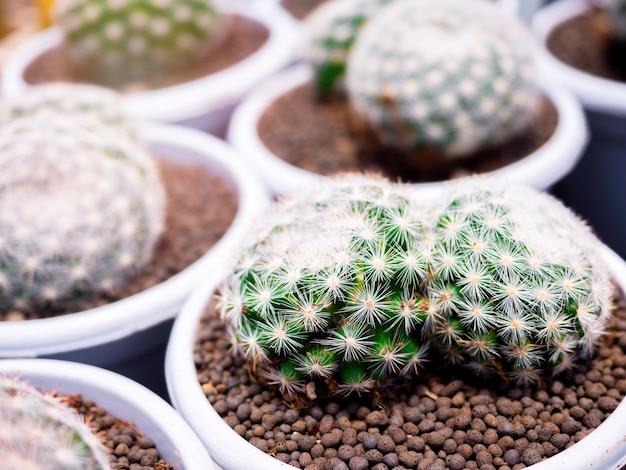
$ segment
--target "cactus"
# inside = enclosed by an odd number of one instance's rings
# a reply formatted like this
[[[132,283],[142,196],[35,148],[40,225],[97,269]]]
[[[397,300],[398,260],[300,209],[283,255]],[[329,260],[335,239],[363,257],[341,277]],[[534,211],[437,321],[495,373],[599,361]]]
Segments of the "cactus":
[[[27,93],[17,99],[6,99],[0,103],[0,126],[6,125],[18,118],[47,113],[53,120],[57,115],[77,114],[81,119],[96,120],[117,129],[137,140],[137,126],[134,120],[125,114],[120,95],[111,90],[91,85],[84,85],[60,83],[52,83],[35,87]]]
[[[550,196],[522,186],[499,187],[493,180],[475,180],[440,194],[432,201],[423,193],[410,194],[408,186],[352,175],[333,180],[311,195],[284,199],[275,206],[221,287],[218,296],[221,315],[229,325],[237,349],[251,362],[259,375],[286,394],[299,394],[310,381],[335,394],[363,393],[393,385],[414,374],[434,354],[442,355],[453,366],[462,364],[476,373],[493,373],[517,383],[532,383],[546,373],[559,374],[572,366],[577,357],[590,356],[609,316],[611,288],[608,274],[598,257],[599,242],[583,222]]]
[[[419,147],[430,147],[451,158],[466,156],[480,148],[502,142],[528,123],[538,99],[533,60],[534,41],[531,34],[519,20],[490,2],[459,0],[402,0],[387,6],[361,30],[348,58],[346,85],[352,107],[378,134],[382,142],[391,146],[409,150]]]
[[[81,418],[58,397],[40,392],[31,385],[15,377],[7,377],[0,375],[0,460],[3,469],[10,470],[37,469],[60,470],[106,470],[110,468],[106,449]]]
[[[316,83],[319,90],[324,94],[338,89],[343,83],[347,58],[361,28],[385,5],[393,0],[337,0],[319,5],[306,19],[304,25],[308,36],[302,51],[303,58],[312,64],[315,71]]]
[[[618,40],[626,41],[626,1],[622,0],[608,0],[608,4],[606,5],[606,9],[613,28],[613,33]]]
[[[55,21],[64,32],[70,54],[76,62],[93,71],[93,77],[123,84],[134,81],[140,81],[153,74],[191,62],[208,48],[219,35],[221,21],[212,0],[168,0],[162,1],[138,0],[129,1],[117,0],[62,0],[56,9]]]
[[[86,115],[58,115],[51,119],[49,114],[43,113],[15,120],[0,130],[0,295],[0,308],[4,310],[16,309],[27,311],[40,307],[61,305],[72,306],[72,302],[97,292],[108,292],[122,284],[149,260],[164,223],[164,193],[154,161],[139,145],[123,134]]]

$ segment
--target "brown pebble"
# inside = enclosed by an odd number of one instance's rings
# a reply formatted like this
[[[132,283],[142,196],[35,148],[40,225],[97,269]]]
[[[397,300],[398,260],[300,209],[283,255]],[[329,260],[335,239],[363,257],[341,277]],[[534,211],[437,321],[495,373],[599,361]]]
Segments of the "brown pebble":
[[[369,468],[369,464],[366,458],[360,456],[356,456],[351,458],[348,465],[350,470],[366,470]]]

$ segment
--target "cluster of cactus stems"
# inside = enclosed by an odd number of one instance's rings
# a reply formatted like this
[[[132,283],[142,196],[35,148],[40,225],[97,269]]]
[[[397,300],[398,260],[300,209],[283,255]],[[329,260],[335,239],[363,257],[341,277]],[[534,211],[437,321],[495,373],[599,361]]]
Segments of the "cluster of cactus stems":
[[[165,0],[161,1],[139,0],[130,1],[118,0],[62,0],[56,9],[54,22],[64,31],[69,52],[76,62],[83,64],[94,71],[95,77],[119,84],[145,79],[151,75],[191,62],[213,44],[221,29],[221,18],[211,0]]]
[[[64,305],[68,307],[97,292],[109,292],[124,283],[151,259],[154,246],[164,224],[164,192],[155,162],[143,147],[128,135],[128,130],[101,121],[98,113],[52,113],[49,109],[20,115],[3,124],[0,133],[0,287],[0,309],[29,311],[39,307]]]
[[[287,394],[301,392],[310,381],[337,395],[365,392],[392,385],[416,373],[432,357],[444,357],[449,365],[462,365],[484,376],[496,376],[521,384],[535,383],[545,374],[557,374],[571,368],[576,357],[589,355],[600,337],[611,308],[611,284],[597,252],[600,244],[584,223],[551,196],[518,185],[500,186],[490,180],[472,180],[439,193],[437,198],[420,200],[420,193],[412,194],[407,186],[353,174],[327,183],[310,195],[284,199],[275,206],[224,283],[218,295],[222,317],[231,325],[234,343],[261,376]]]
[[[527,124],[538,103],[539,92],[535,77],[533,37],[520,20],[508,14],[494,2],[455,0],[432,1],[428,0],[337,0],[321,7],[311,16],[310,29],[305,55],[313,66],[321,92],[344,85],[351,107],[374,131],[384,144],[409,151],[421,148],[433,149],[448,158],[465,157],[482,148],[501,143]]]
[[[81,417],[54,395],[42,393],[28,383],[15,377],[0,376],[0,460],[2,468],[8,470],[110,470],[107,452],[100,440],[91,431]]]

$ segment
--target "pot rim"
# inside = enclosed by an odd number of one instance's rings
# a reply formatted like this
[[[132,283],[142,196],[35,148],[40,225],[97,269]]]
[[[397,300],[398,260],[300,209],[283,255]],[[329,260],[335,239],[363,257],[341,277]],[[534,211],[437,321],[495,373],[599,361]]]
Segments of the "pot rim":
[[[275,99],[293,89],[311,80],[313,75],[312,68],[306,64],[298,64],[282,71],[266,81],[239,104],[232,115],[227,134],[227,140],[240,150],[242,154],[261,176],[266,185],[275,193],[287,193],[299,190],[303,184],[312,183],[325,177],[294,166],[281,159],[263,144],[258,133],[258,123],[263,113]],[[513,163],[499,169],[483,174],[491,175],[527,183],[538,189],[546,189],[570,172],[581,157],[589,139],[589,132],[585,116],[580,104],[570,93],[555,85],[542,81],[540,86],[544,94],[550,99],[557,109],[559,121],[554,133],[544,145],[529,155]],[[435,190],[442,185],[444,181],[416,183],[413,186],[421,190],[430,191]]]
[[[230,4],[220,4],[220,11],[226,14],[238,14],[263,25],[269,30],[269,37],[261,47],[249,56],[227,68],[201,78],[162,88],[122,96],[122,105],[131,116],[152,121],[170,123],[186,121],[232,106],[260,81],[288,64],[294,55],[297,31],[294,21],[278,7],[257,4],[241,5],[237,1]],[[38,57],[57,46],[63,41],[63,34],[59,27],[52,26],[36,34],[15,49],[4,66],[0,83],[3,95],[7,97],[19,96],[32,87],[23,78],[25,70]]]
[[[136,294],[109,304],[80,312],[48,318],[12,322],[8,321],[0,322],[0,358],[15,357],[34,357],[71,351],[104,344],[133,334],[174,318],[185,300],[207,272],[222,272],[229,257],[230,251],[236,247],[252,223],[257,213],[269,203],[269,196],[256,176],[247,166],[239,154],[226,143],[214,137],[196,130],[161,124],[142,124],[140,128],[141,138],[147,142],[152,152],[161,157],[163,153],[184,152],[191,154],[188,164],[204,166],[227,181],[236,193],[238,200],[237,212],[231,225],[220,240],[200,258],[179,273],[160,283]],[[169,161],[177,161],[176,155],[168,157]]]
[[[80,393],[86,399],[92,400],[115,416],[136,425],[141,432],[154,440],[163,458],[177,468],[218,470],[206,449],[195,433],[182,417],[164,400],[149,389],[126,377],[104,369],[74,362],[46,359],[10,359],[0,361],[0,373],[10,374],[19,372],[22,378],[29,381],[36,387],[66,393]]]
[[[626,116],[626,84],[613,80],[598,77],[569,65],[559,59],[550,52],[546,46],[549,35],[559,24],[585,12],[590,9],[590,2],[583,0],[559,0],[539,9],[532,19],[531,27],[541,44],[540,61],[546,72],[546,77],[569,88],[583,104],[585,108],[596,112]]]
[[[193,428],[217,463],[226,470],[235,470],[241,468],[254,468],[262,470],[288,469],[292,467],[262,452],[230,428],[214,409],[203,393],[197,378],[193,356],[193,347],[198,324],[208,302],[222,280],[219,273],[211,273],[189,298],[174,323],[166,353],[165,368],[166,383],[172,404]],[[603,470],[616,470],[626,462],[626,443],[623,437],[623,423],[626,418],[626,398],[596,430],[583,439],[584,445],[578,443],[550,458],[527,468],[534,470],[546,470],[580,468]],[[626,262],[604,244],[602,254],[619,286],[626,292]]]

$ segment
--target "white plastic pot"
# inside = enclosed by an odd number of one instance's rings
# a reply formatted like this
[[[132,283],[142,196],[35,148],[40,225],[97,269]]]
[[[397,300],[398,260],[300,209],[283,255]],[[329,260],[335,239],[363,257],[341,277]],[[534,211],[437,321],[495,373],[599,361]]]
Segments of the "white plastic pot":
[[[191,428],[171,406],[151,391],[137,383],[118,374],[92,366],[64,361],[40,359],[33,360],[0,360],[0,374],[11,374],[20,373],[20,377],[30,382],[39,389],[56,391],[60,394],[81,394],[85,400],[91,400],[114,416],[135,425],[139,431],[153,440],[162,458],[177,470],[217,470],[216,466],[203,445]]]
[[[258,470],[269,470],[288,469],[292,467],[262,452],[239,435],[219,416],[205,396],[198,381],[193,356],[193,348],[199,323],[208,303],[222,279],[217,272],[204,279],[203,285],[197,288],[176,319],[168,346],[165,367],[168,390],[173,405],[196,432],[217,464],[225,470],[237,470],[251,468]],[[535,470],[569,470],[573,469],[616,470],[626,463],[626,441],[624,437],[624,423],[626,419],[626,401],[622,401],[616,410],[595,430],[578,443],[548,459],[527,468]],[[615,280],[622,289],[626,291],[626,263],[606,246],[603,254]]]
[[[129,114],[140,119],[166,123],[178,123],[208,131],[215,134],[223,132],[235,104],[261,81],[287,65],[292,59],[294,52],[296,29],[294,21],[281,9],[270,4],[233,2],[231,6],[227,5],[220,9],[225,13],[240,14],[267,27],[270,33],[266,42],[253,54],[228,68],[199,79],[168,87],[123,96],[124,106]],[[52,27],[34,36],[18,48],[4,66],[2,81],[2,93],[8,97],[18,96],[26,91],[30,86],[24,79],[25,71],[31,63],[43,54],[59,45],[63,40],[63,35],[59,28]]]
[[[223,141],[196,130],[166,125],[151,124],[141,127],[141,135],[154,156],[182,165],[200,166],[222,177],[234,190],[238,199],[237,213],[231,225],[220,241],[198,260],[176,275],[161,283],[129,297],[103,306],[80,312],[51,318],[0,323],[0,358],[25,358],[44,357],[70,360],[110,368],[132,376],[133,361],[143,360],[154,367],[141,364],[134,368],[135,372],[150,377],[162,375],[162,361],[154,365],[155,349],[165,347],[173,319],[192,290],[208,272],[222,273],[230,252],[237,246],[257,214],[269,201],[269,196],[255,174],[251,172],[237,153]]]
[[[312,79],[312,69],[305,65],[299,65],[279,73],[250,95],[235,109],[228,130],[227,138],[241,153],[261,176],[268,188],[275,193],[287,193],[299,190],[303,185],[324,177],[289,164],[270,151],[262,142],[257,131],[260,118],[274,100]],[[587,143],[588,135],[584,114],[578,102],[569,93],[551,85],[546,84],[541,88],[558,110],[558,125],[552,137],[540,148],[521,160],[489,173],[513,180],[521,181],[540,189],[546,189],[572,170],[582,153]],[[415,184],[418,188],[431,190],[439,186],[440,182]]]
[[[577,167],[554,188],[554,193],[588,221],[595,229],[600,237],[622,257],[626,257],[626,218],[621,216],[626,203],[626,190],[623,181],[626,170],[626,84],[592,75],[566,64],[550,53],[545,46],[550,33],[560,24],[588,10],[591,6],[588,0],[560,0],[543,7],[533,18],[532,29],[544,46],[541,61],[547,77],[553,84],[570,90],[583,105],[589,126],[591,139]]]

